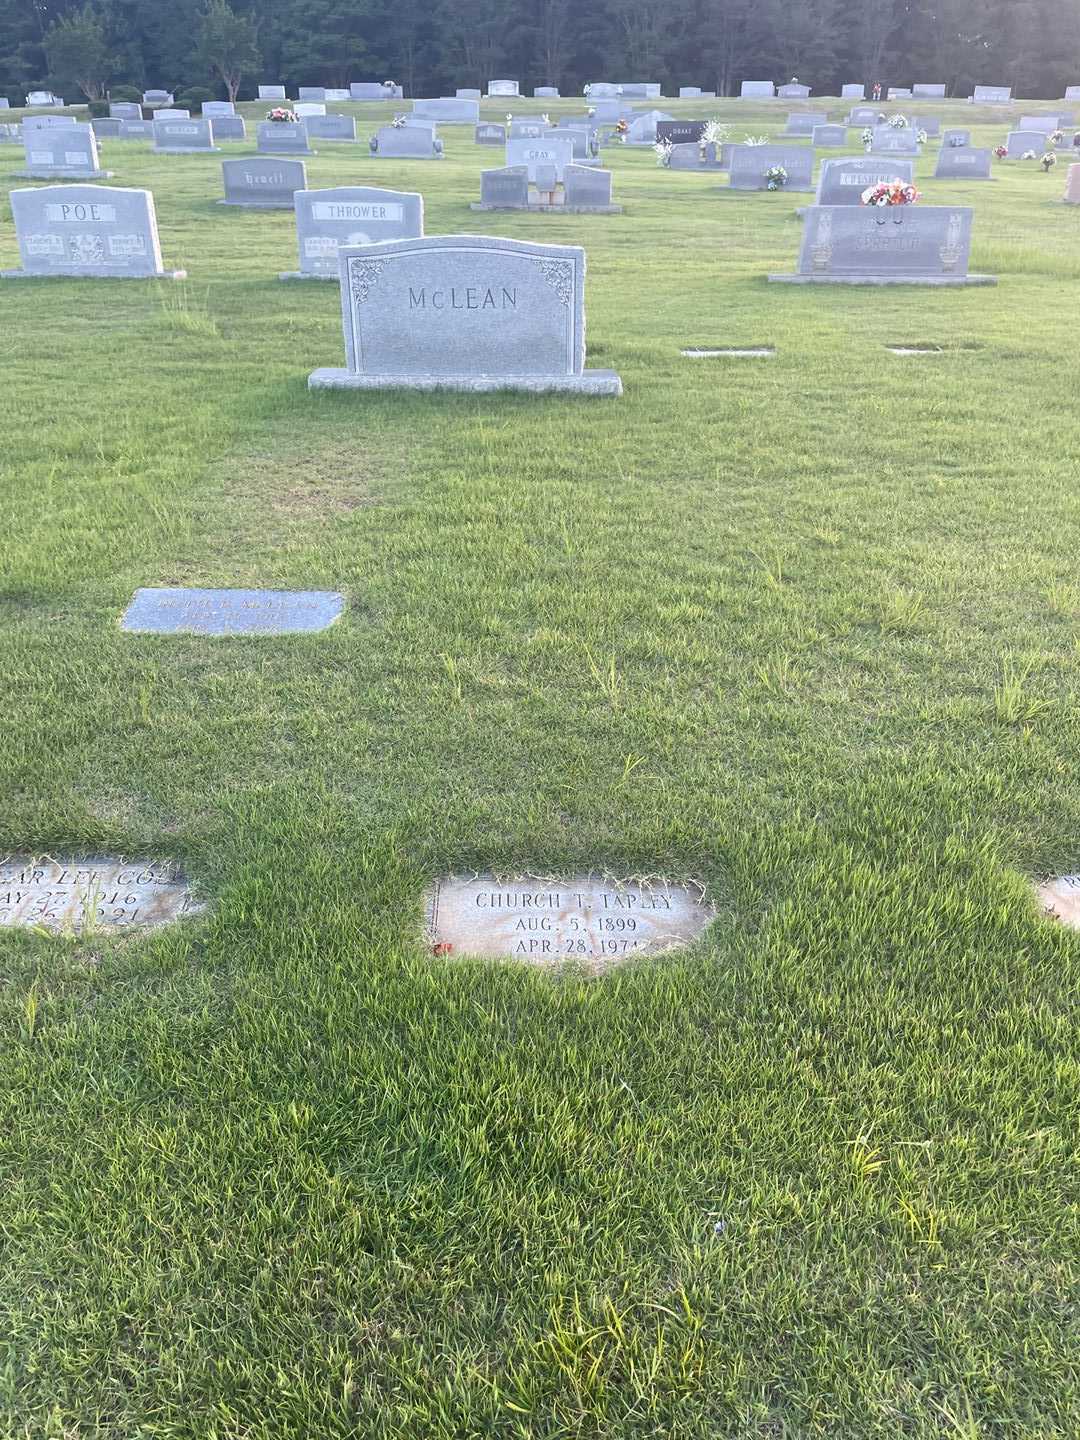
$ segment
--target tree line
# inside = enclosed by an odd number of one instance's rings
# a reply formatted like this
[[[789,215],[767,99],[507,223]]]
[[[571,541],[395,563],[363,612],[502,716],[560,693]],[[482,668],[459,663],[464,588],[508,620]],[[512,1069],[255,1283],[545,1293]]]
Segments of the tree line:
[[[29,88],[51,88],[70,100],[102,98],[120,87],[207,91],[209,98],[247,98],[259,82],[343,86],[351,80],[395,80],[411,95],[438,95],[495,78],[519,79],[524,93],[542,84],[576,95],[589,80],[658,80],[669,95],[680,83],[737,95],[741,79],[801,80],[819,94],[838,94],[842,83],[946,83],[950,94],[967,95],[976,83],[1011,85],[1019,97],[1061,98],[1067,85],[1080,83],[1080,7],[1077,0],[299,0],[297,0],[0,0],[0,93],[19,104]]]

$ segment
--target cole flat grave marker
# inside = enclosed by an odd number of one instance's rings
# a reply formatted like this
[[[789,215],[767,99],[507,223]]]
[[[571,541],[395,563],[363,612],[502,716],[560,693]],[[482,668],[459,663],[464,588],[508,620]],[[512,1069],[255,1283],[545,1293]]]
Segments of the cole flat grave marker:
[[[486,236],[454,235],[385,242],[365,248],[340,250],[342,309],[347,368],[316,370],[309,378],[310,388],[379,389],[557,392],[603,395],[621,395],[621,381],[613,372],[585,370],[584,251],[578,247],[546,245]]]
[[[58,932],[160,925],[202,912],[204,907],[197,903],[183,875],[173,866],[159,862],[100,856],[59,860],[49,857],[11,856],[0,861],[0,927],[39,927]]]
[[[576,962],[598,970],[635,956],[655,955],[682,948],[699,938],[716,915],[695,890],[677,886],[626,883],[584,875],[545,880],[530,876],[499,880],[491,876],[464,877],[451,875],[437,879],[427,895],[427,938],[435,953],[508,959],[543,965]]]
[[[224,192],[223,204],[252,208],[275,209],[294,209],[294,193],[306,190],[306,168],[302,161],[256,156],[222,161]]]
[[[785,283],[841,283],[882,285],[904,283],[944,286],[996,284],[996,276],[968,274],[972,216],[971,208],[906,205],[886,207],[812,206],[805,211],[805,226],[796,275],[769,275],[769,280]]]
[[[766,170],[776,165],[782,165],[788,177],[783,189],[799,191],[813,190],[814,151],[812,147],[801,147],[767,144],[758,146],[736,145],[732,148],[730,166],[730,186],[735,189],[752,190],[767,190]]]
[[[339,281],[338,251],[344,247],[355,247],[390,239],[411,238],[423,236],[423,200],[420,194],[367,187],[339,187],[327,189],[297,191],[295,201],[301,271],[281,274],[280,279],[316,278]]]
[[[336,592],[209,589],[169,587],[138,589],[121,620],[121,629],[128,632],[175,635],[185,633],[209,636],[260,635],[319,632],[329,627],[344,612],[344,598]]]
[[[22,270],[0,272],[0,279],[57,276],[88,278],[184,278],[187,272],[163,270],[152,194],[148,191],[95,185],[67,185],[12,190],[9,195],[22,262]]]

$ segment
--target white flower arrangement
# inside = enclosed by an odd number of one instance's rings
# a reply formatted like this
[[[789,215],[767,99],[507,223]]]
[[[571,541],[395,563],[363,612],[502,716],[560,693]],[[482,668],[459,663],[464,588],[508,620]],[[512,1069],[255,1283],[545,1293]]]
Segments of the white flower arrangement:
[[[918,144],[926,144],[928,140],[928,135],[925,129],[919,129],[916,136]]]
[[[908,122],[907,117],[902,114],[896,114],[888,118],[887,123],[891,129],[903,129],[908,127]]]
[[[1022,154],[1021,159],[1024,160],[1034,160],[1037,158],[1035,150],[1027,150]]]
[[[550,125],[550,121],[549,114],[545,113],[540,116],[541,123]]]
[[[730,132],[730,127],[716,118],[707,122],[704,126],[699,144],[703,146],[711,144],[718,145],[725,143]]]
[[[864,148],[868,149],[873,145],[874,133],[872,127],[866,127],[862,132],[860,138]]]
[[[671,157],[673,146],[669,140],[664,140],[656,143],[653,148],[657,159],[657,163],[659,167],[664,168],[670,166]]]
[[[384,80],[382,83],[383,88],[396,90],[398,87],[396,81],[390,80]]]
[[[1057,163],[1057,156],[1053,151],[1049,151],[1043,155],[1040,163],[1045,172],[1049,172]]]
[[[505,117],[507,125],[508,124],[512,123],[514,117],[512,113],[508,112]]]
[[[764,145],[769,143],[769,137],[765,135],[757,136],[748,135],[746,135],[743,143],[749,146],[757,146]]]
[[[787,183],[788,173],[782,165],[774,165],[767,168],[764,173],[768,191],[775,191],[780,189]]]
[[[391,128],[400,129],[406,127],[407,117],[403,114],[399,114],[394,116],[391,122]]]
[[[592,89],[592,84],[586,84],[583,88],[583,97],[588,98],[591,93]]]
[[[1055,147],[1061,144],[1064,139],[1064,131],[1061,129],[1057,129],[1048,136],[1048,143]]]

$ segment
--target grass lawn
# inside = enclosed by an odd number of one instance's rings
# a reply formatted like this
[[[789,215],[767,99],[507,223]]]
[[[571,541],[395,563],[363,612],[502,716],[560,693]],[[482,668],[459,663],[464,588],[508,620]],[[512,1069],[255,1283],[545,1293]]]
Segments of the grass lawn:
[[[932,182],[935,141],[919,164],[926,202],[975,205],[972,269],[1000,276],[996,290],[768,286],[765,274],[794,268],[804,195],[727,193],[725,178],[660,171],[650,151],[609,150],[621,217],[473,214],[481,170],[502,157],[447,126],[444,162],[369,161],[365,150],[320,142],[308,185],[377,184],[423,192],[428,233],[481,232],[585,246],[589,363],[622,375],[623,399],[309,394],[306,375],[343,357],[337,287],[277,282],[297,261],[292,215],[220,208],[220,156],[155,157],[145,144],[103,143],[113,183],[153,189],[166,266],[188,268],[186,283],[30,281],[0,285],[3,534],[0,538],[1,816],[11,852],[175,857],[210,908],[182,926],[107,939],[0,934],[0,1435],[5,1440],[458,1440],[481,1436],[707,1440],[1065,1437],[1080,1435],[1079,937],[1040,916],[1031,880],[1079,869],[1080,210],[1059,205],[1065,170],[997,164],[995,184]],[[429,955],[420,943],[422,891],[431,875],[474,868],[554,874],[594,869],[704,883],[721,916],[699,945],[594,979]],[[322,635],[208,640],[122,634],[117,617],[143,584],[342,589],[350,608]],[[787,107],[682,102],[674,114],[739,116],[736,134],[779,131]],[[1009,122],[969,106],[925,105],[993,145]],[[692,347],[776,347],[770,359],[682,359]],[[7,204],[0,214],[0,266],[18,262]],[[13,188],[22,152],[3,147],[4,187]],[[887,345],[941,347],[932,355],[893,356]]]

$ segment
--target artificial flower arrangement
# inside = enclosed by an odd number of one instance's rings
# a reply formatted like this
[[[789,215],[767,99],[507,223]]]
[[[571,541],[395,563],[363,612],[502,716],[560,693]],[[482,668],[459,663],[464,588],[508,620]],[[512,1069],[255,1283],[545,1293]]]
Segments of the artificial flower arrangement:
[[[657,158],[657,164],[661,167],[666,167],[670,166],[671,157],[673,146],[671,140],[664,140],[656,143],[653,148]]]
[[[918,144],[922,145],[927,143],[928,135],[924,129],[919,129],[916,136]]]
[[[769,143],[769,137],[764,135],[758,136],[752,136],[746,135],[743,143],[748,146],[757,146],[764,145]]]
[[[406,127],[407,117],[403,114],[399,114],[394,116],[391,122],[391,128],[400,129]]]
[[[865,206],[883,207],[914,204],[922,196],[915,186],[897,178],[889,182],[883,182],[865,189],[860,196],[860,203]]]
[[[719,145],[726,142],[729,132],[729,127],[718,119],[712,119],[705,124],[698,144],[703,148],[708,145]]]
[[[908,127],[908,122],[907,117],[902,114],[896,114],[888,118],[887,124],[890,128],[897,129],[903,129]]]
[[[866,127],[861,133],[860,138],[864,148],[868,149],[872,146],[874,137],[874,132],[872,127]]]
[[[1007,145],[999,145],[993,149],[993,156],[1000,160],[1006,159],[1008,155]]]
[[[1057,163],[1057,155],[1052,152],[1046,152],[1043,156],[1040,162],[1044,171],[1048,173]]]
[[[294,111],[286,107],[276,107],[267,112],[266,117],[267,121],[278,123],[298,123],[298,116]]]
[[[620,119],[616,122],[615,129],[615,133],[619,138],[621,143],[626,143],[629,127],[629,122],[624,119]]]
[[[1026,161],[1029,160],[1035,160],[1037,157],[1035,150],[1027,150],[1022,154],[1021,159]]]
[[[958,134],[949,135],[948,143],[951,148],[965,148],[965,136]]]
[[[1048,136],[1048,143],[1053,146],[1056,147],[1062,143],[1064,139],[1064,131],[1061,129],[1057,129]]]
[[[764,173],[768,191],[775,191],[781,189],[785,184],[788,178],[787,170],[782,165],[774,165],[767,168]]]
[[[382,83],[383,88],[395,90],[398,88],[396,81],[390,80],[384,80]]]

